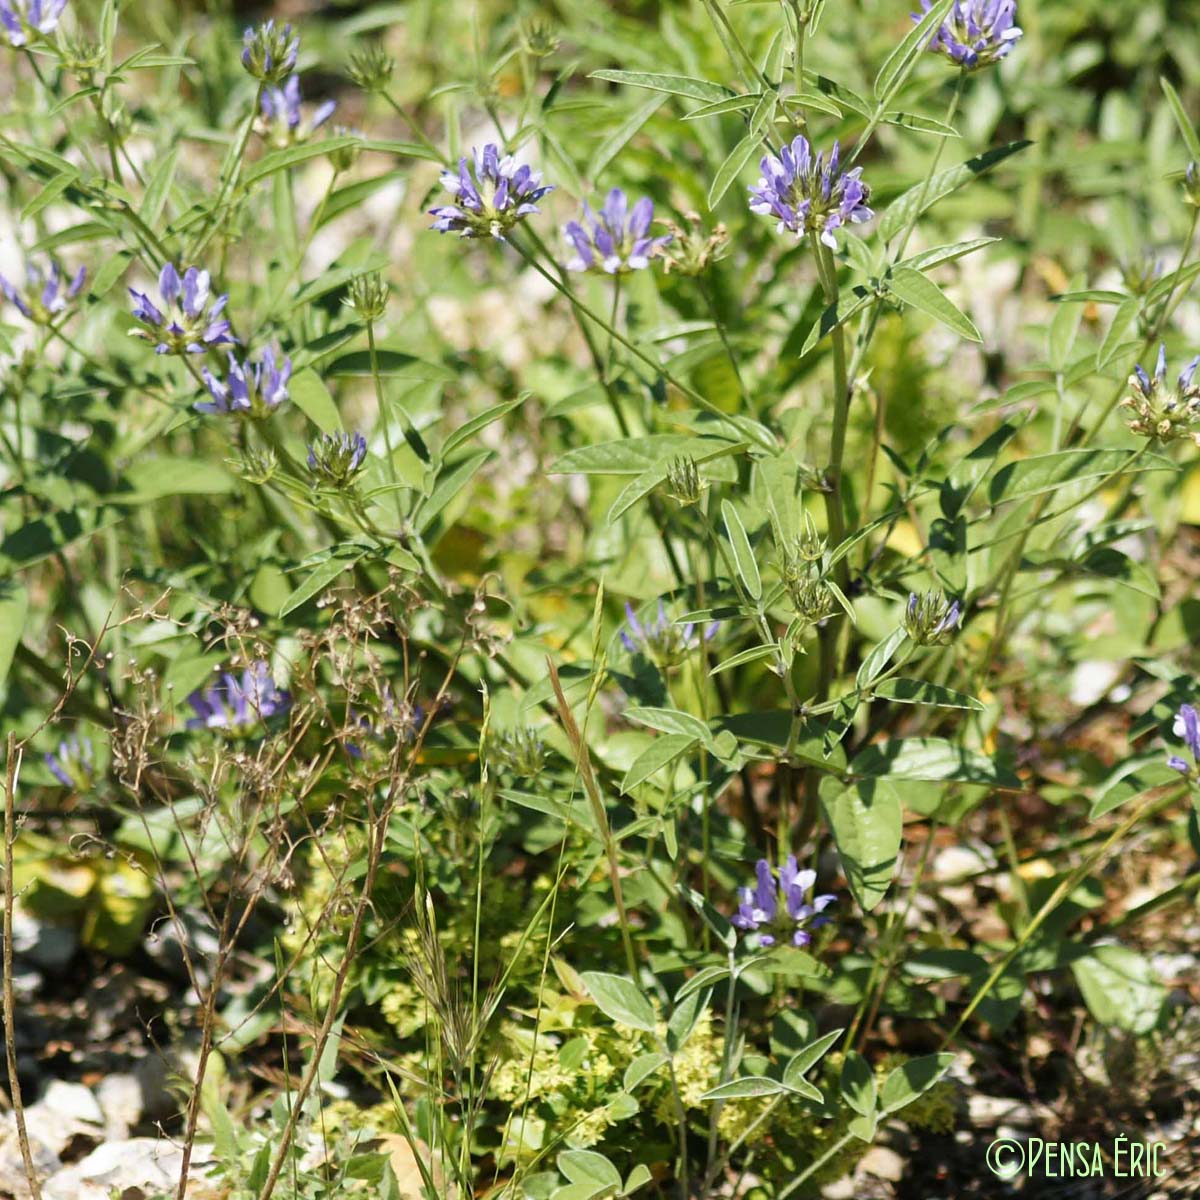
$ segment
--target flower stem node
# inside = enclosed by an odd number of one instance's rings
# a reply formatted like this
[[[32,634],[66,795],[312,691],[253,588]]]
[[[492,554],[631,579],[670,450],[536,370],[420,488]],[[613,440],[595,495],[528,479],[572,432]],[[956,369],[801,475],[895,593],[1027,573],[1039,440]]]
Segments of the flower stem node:
[[[391,82],[395,68],[395,61],[387,54],[382,45],[375,43],[352,53],[349,71],[350,77],[357,86],[369,93],[383,93]]]
[[[668,465],[665,483],[668,494],[683,507],[699,504],[708,485],[700,477],[695,460],[690,457],[676,457]]]

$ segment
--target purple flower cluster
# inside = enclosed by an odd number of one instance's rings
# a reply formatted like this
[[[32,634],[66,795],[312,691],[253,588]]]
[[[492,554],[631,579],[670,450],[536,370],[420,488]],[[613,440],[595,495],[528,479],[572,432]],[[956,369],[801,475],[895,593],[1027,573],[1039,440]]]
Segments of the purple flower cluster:
[[[55,316],[65,311],[69,302],[77,296],[83,287],[87,275],[86,268],[80,267],[64,291],[62,286],[63,280],[59,265],[51,261],[48,273],[44,274],[39,268],[32,264],[26,266],[27,286],[24,295],[19,288],[5,277],[0,274],[0,292],[28,319],[42,325],[50,324]]]
[[[779,232],[790,231],[798,237],[815,233],[828,247],[837,248],[833,232],[847,223],[862,223],[875,215],[867,205],[870,193],[868,186],[860,180],[861,168],[841,172],[839,144],[835,141],[827,163],[821,153],[814,154],[808,140],[798,134],[789,145],[782,146],[778,156],[767,154],[760,161],[761,176],[756,186],[750,189],[750,211],[775,218]]]
[[[1167,765],[1190,779],[1195,778],[1200,781],[1200,715],[1192,704],[1183,704],[1176,716],[1173,729],[1175,736],[1182,738],[1186,747],[1192,756],[1192,764],[1179,755],[1170,755],[1167,760]]]
[[[620,639],[630,654],[642,654],[663,668],[678,666],[687,656],[701,644],[693,621],[680,624],[668,618],[662,599],[658,602],[656,620],[642,624],[630,603],[624,604],[627,623],[620,631]],[[719,621],[713,621],[703,629],[703,642],[711,641],[719,627]]]
[[[436,218],[431,228],[440,232],[458,232],[462,237],[475,238],[489,237],[501,239],[522,219],[538,212],[537,202],[553,189],[553,185],[542,185],[541,173],[524,164],[519,164],[512,155],[501,157],[497,144],[489,143],[474,152],[473,172],[466,157],[460,159],[457,172],[447,171],[441,175],[441,184],[453,197],[453,202],[430,209],[428,214]]]
[[[216,729],[233,736],[244,736],[258,732],[269,718],[286,713],[291,705],[290,693],[276,687],[267,663],[259,660],[245,669],[240,678],[228,672],[222,674],[218,683],[208,689],[196,689],[186,698],[196,714],[186,722],[187,729]]]
[[[77,792],[86,791],[95,779],[95,767],[92,743],[87,737],[72,737],[61,742],[56,753],[48,752],[43,756],[47,767],[59,782]]]
[[[201,373],[213,400],[196,402],[195,409],[205,413],[239,413],[258,418],[266,417],[288,399],[288,384],[292,369],[291,358],[284,358],[281,365],[277,365],[273,351],[268,347],[259,362],[239,364],[233,354],[229,353],[229,369],[227,382],[223,383],[205,367],[201,367]]]
[[[261,130],[265,138],[273,145],[282,148],[305,140],[332,116],[337,107],[337,101],[330,99],[320,104],[306,123],[303,118],[301,90],[298,76],[292,74],[281,87],[267,86],[263,88],[260,102],[262,119]]]
[[[756,864],[756,884],[754,888],[745,887],[738,889],[739,909],[731,919],[734,926],[743,931],[756,933],[760,946],[773,946],[780,937],[789,937],[794,946],[804,946],[811,942],[811,930],[829,922],[821,913],[837,898],[831,894],[810,896],[817,879],[813,870],[799,870],[795,856],[790,854],[778,873],[778,881],[769,861],[761,858]]]
[[[947,17],[930,42],[929,50],[942,54],[964,69],[973,70],[990,65],[1006,57],[1022,35],[1022,30],[1014,24],[1016,13],[1016,0],[956,0]],[[914,21],[919,23],[932,7],[932,0],[922,0],[922,13],[911,14]]]
[[[961,607],[958,600],[948,601],[942,592],[934,590],[922,594],[910,593],[903,618],[904,629],[912,641],[920,645],[936,645],[948,641],[961,624]]]
[[[604,206],[597,214],[585,205],[584,217],[587,227],[576,221],[569,222],[562,231],[577,253],[566,265],[571,271],[587,271],[616,275],[648,267],[652,258],[672,240],[670,234],[650,238],[649,231],[654,215],[654,204],[649,198],[640,199],[630,211],[626,194],[619,188],[613,188],[608,194]]]
[[[43,36],[54,32],[66,7],[67,0],[0,0],[0,22],[11,46],[15,48],[23,47]]]
[[[229,297],[226,293],[218,296],[205,313],[210,291],[210,274],[192,265],[181,276],[174,264],[168,263],[161,270],[158,283],[162,307],[156,306],[146,293],[130,288],[133,316],[144,327],[130,331],[133,335],[155,342],[157,354],[205,353],[211,347],[234,342],[229,321],[221,315]]]

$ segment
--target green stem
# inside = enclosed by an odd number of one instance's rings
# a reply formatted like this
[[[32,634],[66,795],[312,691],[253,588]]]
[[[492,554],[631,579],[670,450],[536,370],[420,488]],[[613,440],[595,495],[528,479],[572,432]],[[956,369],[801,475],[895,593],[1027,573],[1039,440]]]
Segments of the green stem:
[[[219,227],[221,211],[229,195],[239,180],[250,135],[261,106],[264,84],[260,83],[257,90],[253,104],[240,132],[234,153],[234,159],[229,175],[224,179],[216,202],[197,243],[192,250],[188,257],[193,260],[199,256]]]
[[[377,354],[373,320],[368,319],[366,323],[371,370],[377,403],[378,417],[382,427],[387,456],[389,478],[394,488],[393,494],[398,520],[402,525],[404,518],[403,506],[398,485],[398,479],[390,430],[390,416],[384,400],[382,383],[378,367]]]

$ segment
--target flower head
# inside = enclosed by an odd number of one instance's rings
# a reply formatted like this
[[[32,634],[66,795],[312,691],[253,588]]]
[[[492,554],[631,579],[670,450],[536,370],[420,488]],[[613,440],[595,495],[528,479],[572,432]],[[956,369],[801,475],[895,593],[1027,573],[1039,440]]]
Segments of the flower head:
[[[366,441],[361,433],[336,432],[323,434],[321,438],[308,446],[307,462],[317,484],[337,488],[345,488],[362,467],[367,451]]]
[[[181,277],[174,264],[168,263],[162,269],[158,278],[162,309],[155,305],[146,293],[130,288],[133,315],[143,328],[131,330],[131,334],[156,343],[156,353],[163,354],[203,353],[213,347],[234,342],[229,321],[221,315],[229,298],[227,294],[219,295],[205,313],[210,293],[210,273],[193,266],[188,268]]]
[[[961,624],[961,607],[957,600],[949,601],[941,590],[932,590],[921,594],[910,593],[903,618],[903,626],[910,639],[918,645],[935,645],[947,643]]]
[[[641,622],[629,602],[625,603],[626,624],[620,631],[621,642],[630,653],[643,655],[665,670],[680,665],[690,653],[702,644],[693,622],[678,623],[668,618],[661,598],[658,603],[656,619],[652,622]],[[719,621],[713,621],[704,628],[702,636],[704,642],[711,641],[719,627]]]
[[[86,737],[70,737],[60,743],[57,752],[48,752],[43,756],[46,765],[57,780],[67,787],[79,792],[86,791],[93,783],[96,773],[91,740]]]
[[[0,0],[0,26],[13,48],[23,47],[55,31],[66,6],[68,0]]]
[[[240,364],[232,353],[228,354],[229,368],[227,381],[223,382],[204,367],[200,370],[212,399],[195,403],[194,408],[203,413],[240,413],[259,419],[267,416],[288,399],[288,383],[292,369],[291,358],[284,358],[282,364],[277,365],[273,350],[267,348],[259,362]]]
[[[1121,407],[1131,410],[1133,417],[1129,427],[1135,433],[1165,442],[1189,437],[1196,445],[1200,445],[1200,429],[1193,428],[1200,417],[1200,387],[1193,382],[1200,356],[1194,357],[1180,373],[1174,388],[1168,387],[1165,346],[1160,346],[1154,377],[1150,377],[1140,365],[1136,365],[1128,383],[1132,393],[1121,401]]]
[[[320,104],[306,123],[303,116],[299,76],[291,75],[281,87],[268,86],[263,89],[260,105],[261,109],[260,131],[265,139],[276,147],[283,148],[305,140],[331,117],[337,106],[336,101],[329,99]]]
[[[1193,160],[1187,166],[1184,179],[1184,199],[1185,203],[1194,207],[1200,207],[1200,169]]]
[[[51,262],[47,274],[32,263],[26,265],[27,286],[24,292],[0,274],[0,292],[28,319],[39,325],[50,325],[55,317],[66,310],[69,302],[79,294],[85,282],[87,273],[85,268],[80,267],[64,290],[60,266],[55,262]]]
[[[1175,736],[1181,738],[1192,757],[1191,763],[1179,755],[1170,755],[1166,764],[1188,778],[1200,781],[1200,715],[1192,704],[1183,704],[1175,718],[1173,732]]]
[[[469,168],[466,156],[460,159],[457,171],[445,171],[441,177],[441,185],[453,196],[453,202],[428,210],[435,220],[431,228],[440,232],[457,232],[463,237],[475,238],[490,237],[501,239],[523,218],[538,213],[537,202],[553,189],[553,185],[542,185],[541,173],[524,164],[519,165],[512,155],[501,157],[497,144],[489,143],[474,152],[473,170]]]
[[[245,70],[255,78],[266,84],[276,85],[289,76],[295,68],[299,47],[299,37],[293,33],[290,23],[277,28],[273,18],[255,28],[246,28],[243,38],[242,64]]]
[[[739,905],[736,914],[731,918],[733,926],[746,932],[756,932],[759,944],[765,947],[775,945],[779,937],[788,938],[795,947],[811,943],[811,930],[827,923],[829,919],[820,914],[836,899],[833,894],[810,895],[817,879],[813,870],[799,870],[795,856],[790,854],[778,873],[778,880],[768,860],[760,859],[756,864],[756,884],[754,888],[744,887],[738,890]]]
[[[386,52],[382,45],[373,44],[352,52],[349,72],[352,79],[359,87],[368,92],[382,92],[386,90],[392,78],[395,68],[395,62]]]
[[[1006,57],[1022,35],[1022,30],[1014,24],[1016,13],[1016,0],[956,0],[945,20],[929,43],[930,50],[944,55],[955,64],[967,70],[973,70],[988,66]],[[932,7],[932,0],[921,0],[923,12],[910,14],[918,24]]]
[[[384,684],[380,696],[379,712],[377,718],[358,712],[351,707],[347,710],[347,723],[365,737],[368,741],[348,740],[343,744],[347,754],[354,760],[361,761],[368,758],[372,747],[377,749],[386,744],[388,733],[397,743],[406,744],[415,740],[426,721],[426,710],[420,705],[411,704],[406,700],[397,704],[389,685]]]
[[[671,235],[650,238],[649,231],[654,214],[653,202],[647,198],[640,199],[630,210],[625,192],[613,187],[599,213],[595,213],[585,205],[584,217],[587,227],[576,221],[569,222],[562,231],[575,250],[575,255],[566,265],[571,271],[585,271],[613,275],[622,274],[648,267],[652,258],[671,241]]]
[[[240,678],[229,672],[222,673],[219,682],[210,688],[194,690],[187,698],[196,715],[185,723],[188,729],[217,729],[231,736],[246,736],[260,731],[268,719],[286,713],[292,705],[290,692],[277,688],[266,662],[260,660],[253,663],[242,672]]]
[[[790,145],[782,146],[778,156],[767,154],[760,161],[761,176],[756,186],[750,189],[750,210],[758,214],[777,218],[779,232],[789,231],[800,237],[806,234],[817,234],[825,245],[836,249],[834,231],[848,222],[861,224],[875,215],[866,203],[871,191],[860,179],[861,167],[843,173],[840,169],[840,146],[835,140],[827,163],[822,153],[813,154],[810,144],[803,135],[797,135]]]

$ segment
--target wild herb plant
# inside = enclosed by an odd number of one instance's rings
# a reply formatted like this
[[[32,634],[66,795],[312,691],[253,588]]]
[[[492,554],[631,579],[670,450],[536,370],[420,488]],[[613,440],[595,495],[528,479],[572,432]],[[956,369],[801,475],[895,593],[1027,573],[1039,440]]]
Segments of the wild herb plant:
[[[79,922],[91,953],[129,953],[143,936],[170,942],[186,976],[197,1035],[176,1136],[188,1174],[209,1171],[236,1197],[495,1193],[567,1200],[633,1195],[804,1194],[851,1168],[892,1115],[941,1131],[958,1121],[948,1069],[990,1056],[1055,997],[1082,998],[1096,1027],[1148,1039],[1171,1018],[1165,989],[1130,939],[1141,919],[1194,897],[1196,874],[1106,921],[1091,918],[1113,859],[1187,822],[1195,849],[1200,740],[1190,647],[1198,620],[1178,531],[1199,518],[1193,469],[1200,419],[1195,373],[1196,95],[1161,78],[1129,100],[1097,84],[1098,121],[1077,78],[1100,51],[1068,13],[1034,12],[1023,32],[1012,0],[826,6],[823,0],[540,8],[362,5],[342,16],[238,26],[223,2],[191,7],[2,0],[5,183],[0,654],[8,744],[6,910],[48,902],[44,863],[72,856],[34,828],[51,807],[88,831],[94,884],[54,916]],[[929,873],[940,848],[983,835],[1007,891],[998,932],[981,933],[940,903]],[[267,1113],[244,1129],[227,1075],[246,1054],[269,1058]],[[1074,710],[1114,718],[1104,751],[1044,744]],[[1098,661],[1106,684],[1080,701],[1068,680]],[[1020,813],[1033,801],[1056,818],[1032,840]],[[114,862],[146,887],[110,888]]]

